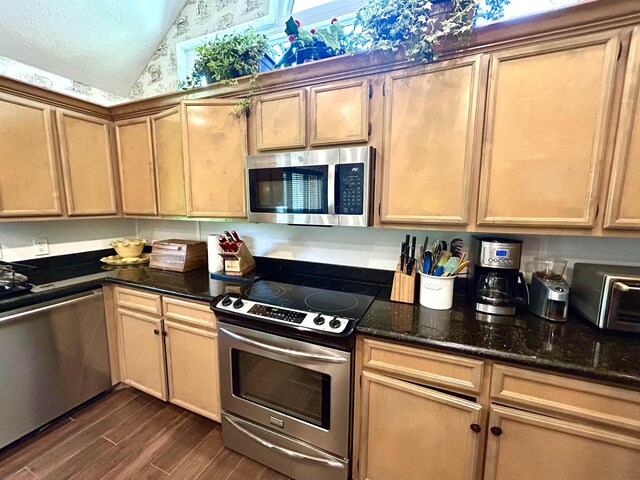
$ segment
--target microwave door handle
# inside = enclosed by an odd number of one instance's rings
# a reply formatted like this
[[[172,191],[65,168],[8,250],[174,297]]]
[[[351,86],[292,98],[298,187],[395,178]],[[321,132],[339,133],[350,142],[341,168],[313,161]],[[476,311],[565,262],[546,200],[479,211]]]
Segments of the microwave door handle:
[[[300,452],[293,451],[271,443],[248,431],[233,420],[225,415],[225,419],[235,428],[240,432],[252,440],[270,449],[272,449],[291,457],[298,459],[321,463],[334,468],[344,469],[344,465],[339,462],[324,458],[311,456]]]
[[[348,362],[346,358],[339,356],[310,353],[275,346],[263,343],[243,336],[230,331],[224,328],[220,328],[219,330],[235,340],[245,344],[253,346],[257,348],[271,352],[280,354],[299,359],[320,361],[327,363],[343,363]]]
[[[638,287],[630,286],[622,282],[618,281],[617,281],[613,283],[613,288],[619,290],[624,293],[631,291],[640,291],[640,287]]]
[[[337,192],[336,185],[338,177],[336,174],[336,170],[339,164],[333,164],[333,163],[329,165],[328,172],[327,184],[328,188],[327,195],[328,207],[328,211],[329,215],[336,215]]]

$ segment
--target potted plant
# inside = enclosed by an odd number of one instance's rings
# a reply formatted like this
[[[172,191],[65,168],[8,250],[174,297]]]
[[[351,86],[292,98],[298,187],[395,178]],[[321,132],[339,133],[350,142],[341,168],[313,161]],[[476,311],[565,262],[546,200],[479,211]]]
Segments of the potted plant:
[[[407,58],[411,60],[417,59],[427,62],[434,61],[437,55],[434,47],[453,36],[460,43],[468,42],[473,26],[474,18],[477,16],[489,19],[499,18],[503,13],[504,5],[508,4],[510,0],[485,0],[483,7],[478,9],[478,0],[368,0],[359,10],[356,15],[356,29],[361,32],[350,39],[349,48],[351,52],[366,52],[378,50],[395,52],[402,47]]]
[[[195,88],[201,86],[203,76],[207,84],[219,81],[231,81],[236,78],[248,75],[255,76],[258,72],[272,69],[274,64],[268,54],[269,50],[268,39],[266,35],[256,33],[252,28],[245,32],[229,34],[195,47],[198,57],[195,62],[192,72],[183,83],[182,88]]]
[[[301,64],[307,61],[325,58],[345,53],[343,42],[345,37],[344,30],[339,23],[337,18],[333,18],[328,27],[308,30],[302,28],[300,21],[290,17],[285,24],[285,32],[290,43],[289,47],[275,67],[289,66],[294,63]]]

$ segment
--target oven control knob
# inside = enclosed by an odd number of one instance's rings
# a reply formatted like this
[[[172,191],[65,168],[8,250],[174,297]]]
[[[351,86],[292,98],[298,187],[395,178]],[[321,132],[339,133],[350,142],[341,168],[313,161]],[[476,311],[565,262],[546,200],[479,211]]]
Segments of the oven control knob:
[[[335,329],[340,327],[341,325],[341,323],[336,317],[329,322],[329,325],[330,327]]]
[[[242,307],[244,304],[244,303],[241,298],[239,298],[233,302],[233,307],[237,309]]]
[[[313,320],[316,325],[320,325],[324,324],[325,320],[326,319],[319,314]]]
[[[232,301],[232,298],[228,295],[224,297],[221,303],[223,307],[224,306],[228,306],[231,305]]]

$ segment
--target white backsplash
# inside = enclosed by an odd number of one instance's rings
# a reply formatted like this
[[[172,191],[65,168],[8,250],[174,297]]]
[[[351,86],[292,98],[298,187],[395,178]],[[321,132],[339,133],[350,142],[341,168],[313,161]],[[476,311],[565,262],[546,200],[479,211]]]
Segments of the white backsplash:
[[[400,246],[407,233],[418,237],[419,245],[427,234],[431,242],[436,238],[448,241],[455,237],[461,237],[468,248],[472,234],[468,233],[344,227],[318,227],[239,223],[138,220],[138,235],[150,241],[172,238],[199,239],[206,241],[208,235],[235,229],[243,238],[254,255],[260,256],[389,270],[394,270],[399,254]],[[533,257],[538,256],[557,256],[569,260],[566,275],[570,283],[574,263],[581,261],[599,263],[640,264],[640,240],[636,238],[604,238],[534,235],[517,235],[513,237],[523,240],[522,268],[529,279],[533,269]]]
[[[49,256],[54,256],[110,248],[110,240],[126,237],[134,237],[136,233],[136,221],[131,219],[104,219],[100,220],[68,220],[0,223],[0,244],[2,251],[2,261],[17,261],[36,258],[32,239],[41,238],[46,238],[49,246]]]
[[[295,260],[389,270],[395,269],[401,243],[407,233],[418,237],[419,246],[427,234],[432,242],[436,238],[448,241],[455,237],[461,237],[468,248],[472,234],[466,233],[369,228],[290,226],[286,225],[167,220],[105,219],[101,220],[74,220],[0,223],[0,243],[3,261],[17,261],[35,258],[33,238],[47,238],[51,256],[109,248],[110,240],[127,237],[141,237],[151,241],[175,238],[207,241],[207,235],[235,230],[243,237],[254,255]],[[523,240],[523,269],[529,277],[533,268],[533,257],[549,255],[568,259],[567,278],[570,282],[574,263],[582,261],[590,262],[640,265],[640,240],[636,238],[604,238],[534,235],[515,236]]]

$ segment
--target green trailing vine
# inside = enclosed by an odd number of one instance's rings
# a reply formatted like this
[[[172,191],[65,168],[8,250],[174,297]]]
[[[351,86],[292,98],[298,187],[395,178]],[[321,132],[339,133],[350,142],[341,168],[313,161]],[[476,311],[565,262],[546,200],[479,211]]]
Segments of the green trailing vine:
[[[437,59],[437,46],[448,39],[464,44],[470,40],[475,18],[496,19],[501,17],[509,0],[368,0],[357,12],[353,32],[347,35],[335,17],[327,28],[306,30],[292,17],[286,22],[285,29],[291,45],[277,66],[288,66],[300,61],[300,50],[312,50],[309,61],[345,53],[359,53],[376,51],[391,52],[403,51],[407,59],[431,62]],[[246,96],[237,102],[239,115],[248,115],[256,88],[260,61],[268,53],[272,53],[267,36],[250,29],[244,32],[228,34],[194,48],[198,55],[191,74],[179,86],[184,89],[201,87],[203,77],[207,84],[218,82],[237,85],[237,77],[249,76],[249,89]]]

